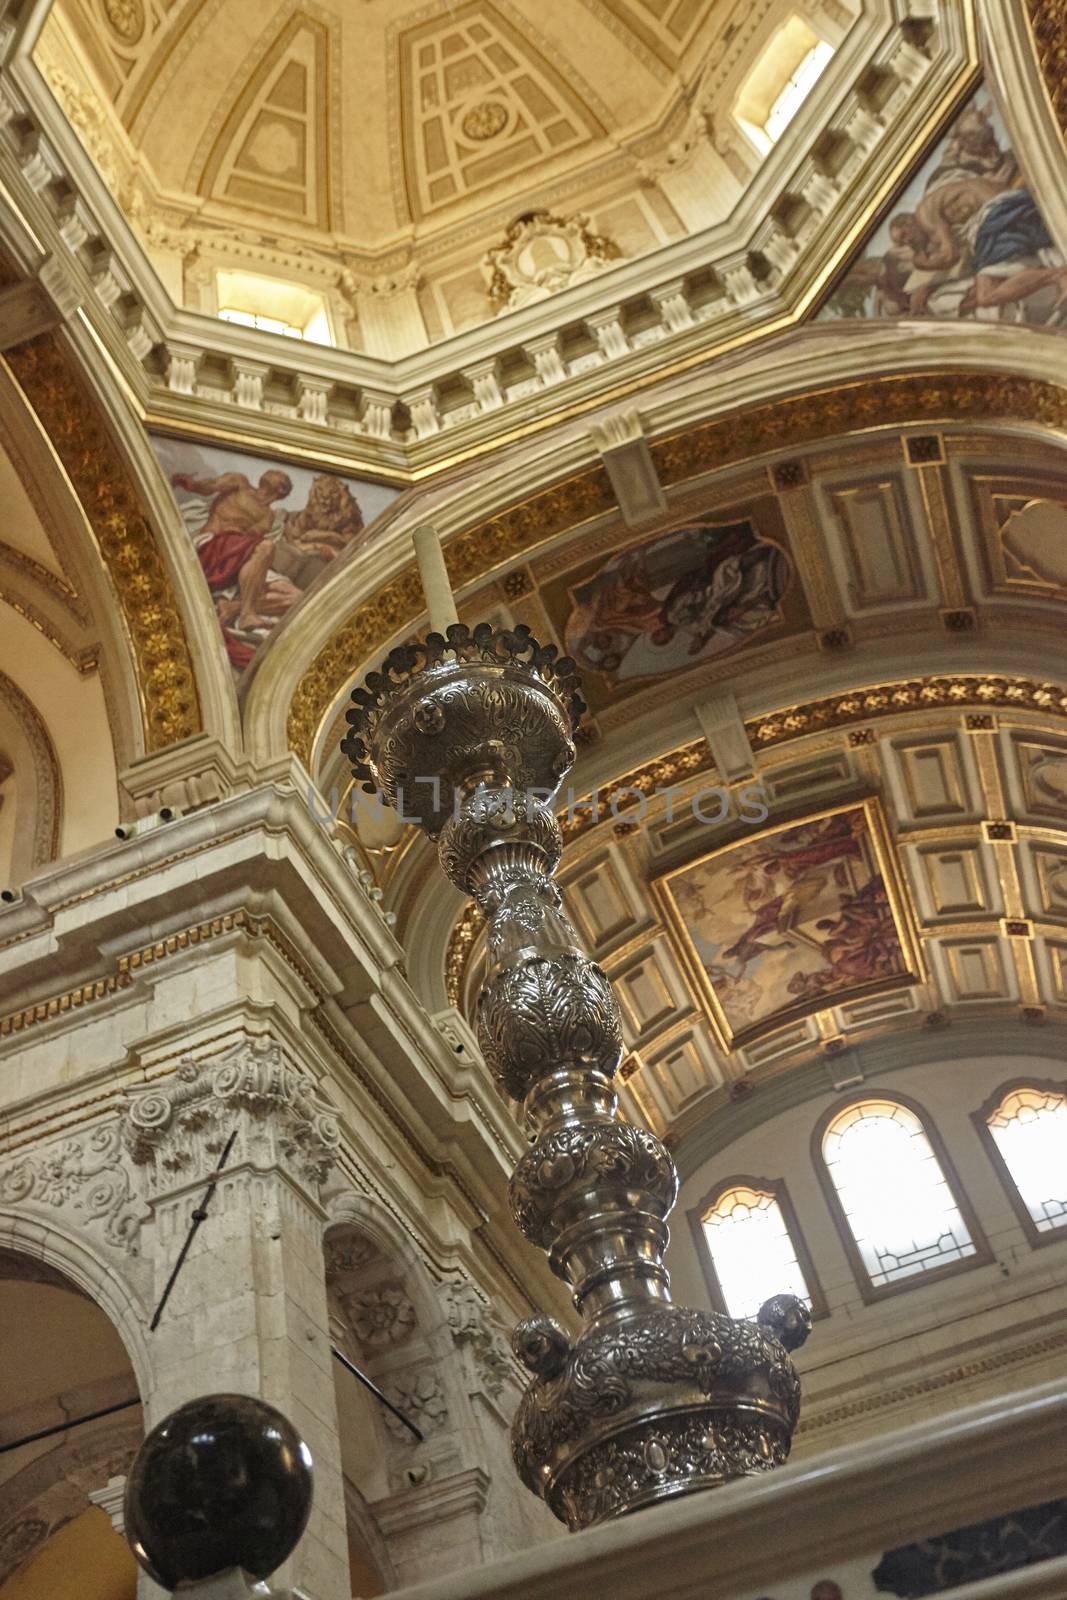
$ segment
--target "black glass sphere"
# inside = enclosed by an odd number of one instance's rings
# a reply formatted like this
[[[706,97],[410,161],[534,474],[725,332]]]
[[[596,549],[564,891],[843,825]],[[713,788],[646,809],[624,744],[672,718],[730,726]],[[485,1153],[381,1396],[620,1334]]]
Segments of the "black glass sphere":
[[[257,1399],[235,1393],[201,1397],[177,1409],[147,1435],[130,1469],[125,1492],[125,1534],[138,1561],[155,1581],[170,1590],[238,1567],[251,1579],[266,1579],[293,1552],[305,1528],[312,1504],[312,1462],[309,1450],[290,1422],[275,1408]]]

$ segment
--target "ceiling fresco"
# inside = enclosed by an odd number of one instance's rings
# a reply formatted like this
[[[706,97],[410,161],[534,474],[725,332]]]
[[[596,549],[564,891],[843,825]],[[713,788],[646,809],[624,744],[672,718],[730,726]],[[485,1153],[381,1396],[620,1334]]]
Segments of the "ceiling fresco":
[[[617,984],[627,1053],[621,1076],[629,1109],[661,1133],[685,1130],[721,1102],[815,1055],[847,1080],[862,1040],[903,1029],[948,1027],[960,1014],[1052,1022],[1067,1004],[1067,857],[1058,834],[1067,815],[1067,696],[1044,677],[991,672],[990,640],[1022,659],[1054,661],[1061,625],[1067,509],[1057,446],[963,424],[818,443],[787,463],[742,463],[636,536],[606,516],[505,570],[463,601],[464,612],[522,622],[576,656],[592,709],[574,794],[561,821],[568,846],[560,880],[585,947]],[[471,1005],[485,961],[479,920],[458,907],[440,948],[444,995],[462,1011]],[[383,867],[385,893],[405,942],[431,908],[433,861],[409,844]],[[760,568],[761,595],[734,612],[744,555]]]
[[[372,525],[399,493],[395,488],[362,480],[349,480],[290,462],[269,461],[238,452],[156,434],[151,441],[176,499],[180,516],[197,554],[232,668],[239,675],[302,596],[334,563],[365,547],[373,534]]]
[[[1067,261],[1054,242],[999,113],[983,86],[967,102],[894,200],[888,212],[859,249],[820,313],[825,318],[911,318],[1019,322],[1060,330],[1067,321]]]
[[[751,641],[765,642],[810,627],[810,615],[788,554],[788,542],[776,498],[767,495],[751,503],[745,515],[718,512],[693,519],[667,533],[660,533],[542,583],[541,599],[557,637],[582,671],[585,697],[594,713],[633,694],[652,681],[671,677],[740,650]]]
[[[799,824],[745,837],[665,877],[659,886],[670,921],[707,995],[723,1048],[826,1006],[917,978],[915,959],[909,960],[910,939],[889,881],[890,868],[884,824],[877,807],[869,803],[835,810]]]

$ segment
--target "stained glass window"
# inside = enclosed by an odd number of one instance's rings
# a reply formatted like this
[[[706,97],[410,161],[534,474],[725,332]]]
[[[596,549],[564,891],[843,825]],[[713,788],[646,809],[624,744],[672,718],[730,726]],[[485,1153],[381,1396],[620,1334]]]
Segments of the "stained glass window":
[[[725,1190],[700,1220],[726,1310],[734,1317],[750,1318],[768,1298],[779,1293],[793,1293],[811,1306],[812,1299],[781,1207],[774,1193],[740,1184]]]
[[[978,1252],[920,1118],[908,1107],[892,1100],[870,1099],[849,1106],[833,1119],[823,1137],[821,1152],[864,1266],[873,1287],[884,1287],[912,1275],[930,1271],[974,1255]]]
[[[1067,1095],[1051,1090],[1025,1086],[1010,1090],[987,1120],[991,1136],[1037,1230],[1047,1232],[1067,1225]]]

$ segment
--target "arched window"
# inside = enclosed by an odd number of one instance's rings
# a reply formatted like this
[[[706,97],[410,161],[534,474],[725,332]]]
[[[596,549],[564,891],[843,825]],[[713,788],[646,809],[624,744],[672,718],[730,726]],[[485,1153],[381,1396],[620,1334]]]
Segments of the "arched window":
[[[715,1188],[689,1215],[713,1305],[735,1317],[751,1318],[766,1300],[778,1293],[793,1293],[806,1302],[816,1316],[825,1314],[825,1304],[782,1182],[744,1177],[731,1179]]]
[[[906,1279],[944,1272],[990,1257],[962,1195],[953,1190],[942,1152],[935,1148],[936,1133],[925,1126],[918,1109],[897,1098],[862,1098],[831,1115],[817,1131],[817,1160],[831,1206],[842,1225],[842,1236],[866,1296],[889,1292]]]
[[[1048,1242],[1048,1237],[1067,1227],[1067,1085],[1033,1081],[1002,1086],[975,1117],[1016,1210],[1032,1243]]]

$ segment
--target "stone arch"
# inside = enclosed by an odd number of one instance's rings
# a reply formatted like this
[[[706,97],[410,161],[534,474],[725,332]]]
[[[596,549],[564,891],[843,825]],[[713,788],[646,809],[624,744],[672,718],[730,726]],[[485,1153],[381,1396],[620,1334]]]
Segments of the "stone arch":
[[[429,1463],[439,1471],[447,1461],[454,1468],[462,1454],[454,1437],[465,1421],[463,1391],[451,1366],[452,1341],[441,1303],[427,1270],[410,1241],[382,1206],[364,1196],[350,1195],[333,1203],[324,1242],[331,1329],[336,1344],[425,1435],[422,1444],[380,1404],[369,1412],[390,1489],[396,1493],[410,1484],[410,1473]]]
[[[148,1366],[138,1311],[131,1293],[114,1272],[77,1239],[52,1229],[29,1230],[10,1210],[0,1214],[0,1297],[4,1320],[18,1326],[22,1336],[15,1349],[11,1383],[0,1417],[0,1440],[9,1447],[27,1438],[33,1441],[6,1450],[0,1461],[0,1582],[42,1553],[46,1545],[77,1522],[87,1524],[77,1540],[105,1550],[121,1568],[129,1553],[109,1543],[118,1538],[90,1497],[126,1474],[144,1433],[142,1398],[147,1394]]]
[[[976,420],[1051,440],[1067,415],[1067,395],[1053,350],[1039,349],[1018,331],[978,323],[954,330],[952,371],[917,365],[911,334],[897,327],[864,329],[861,337],[832,321],[803,325],[774,347],[773,359],[755,363],[745,354],[743,379],[734,360],[719,362],[680,431],[651,407],[643,414],[657,473],[667,490],[693,481],[715,466],[729,466],[859,432]],[[361,587],[354,587],[351,567],[330,575],[262,655],[244,704],[247,748],[256,760],[269,761],[292,749],[315,779],[330,780],[323,754],[351,681],[417,624],[423,606],[410,548],[410,527],[424,515],[425,502],[413,495],[378,541]],[[459,597],[578,524],[586,534],[599,516],[617,516],[615,498],[591,438],[581,458],[572,458],[572,476],[560,482],[551,452],[534,459],[520,446],[496,462],[493,501],[486,502],[483,473],[471,472],[434,511]]]
[[[350,1553],[368,1555],[384,1580],[406,1585],[470,1560],[482,1561],[488,1552],[479,1527],[487,1485],[471,1397],[464,1378],[463,1355],[454,1338],[442,1296],[409,1237],[380,1201],[348,1192],[330,1205],[324,1241],[331,1340],[423,1434],[421,1441],[337,1362],[336,1385]],[[441,1496],[447,1483],[455,1528],[437,1538]]]
[[[87,523],[95,546],[94,560],[80,563],[91,584],[96,611],[111,625],[105,631],[114,638],[123,718],[130,737],[122,755],[137,761],[199,735],[223,741],[229,750],[241,749],[240,719],[210,605],[204,594],[198,564],[147,436],[75,328],[63,334],[42,336],[11,351],[8,359],[33,431],[52,447],[64,469],[61,498]]]
[[[146,1308],[131,1285],[81,1237],[50,1221],[46,1227],[38,1226],[27,1227],[26,1215],[11,1207],[0,1205],[0,1252],[9,1252],[67,1280],[105,1314],[114,1327],[130,1361],[138,1391],[144,1398],[150,1394],[153,1382],[151,1361],[144,1332],[147,1321]]]

